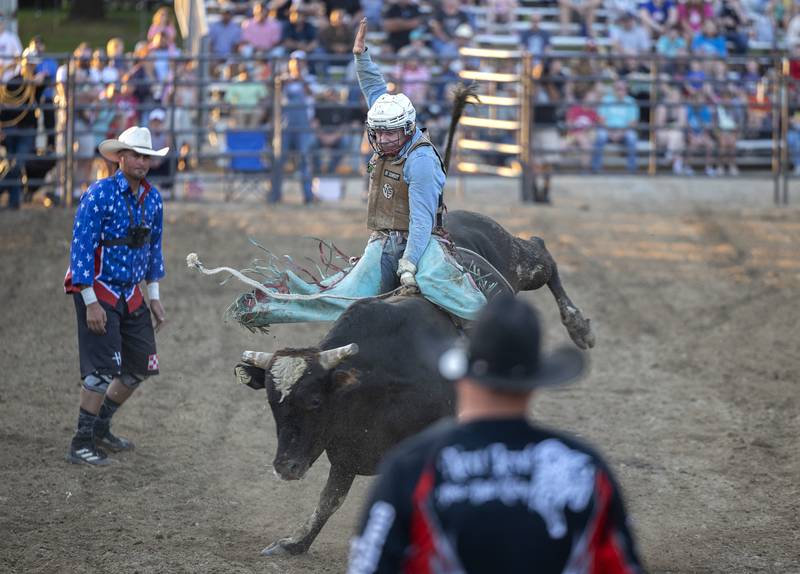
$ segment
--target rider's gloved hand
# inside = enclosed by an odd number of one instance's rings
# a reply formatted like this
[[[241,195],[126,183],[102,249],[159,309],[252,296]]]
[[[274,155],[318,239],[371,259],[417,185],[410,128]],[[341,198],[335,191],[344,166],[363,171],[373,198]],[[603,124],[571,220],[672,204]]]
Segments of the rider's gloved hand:
[[[405,258],[401,258],[398,265],[397,274],[400,278],[401,285],[405,287],[418,287],[415,276],[417,270],[416,266]]]

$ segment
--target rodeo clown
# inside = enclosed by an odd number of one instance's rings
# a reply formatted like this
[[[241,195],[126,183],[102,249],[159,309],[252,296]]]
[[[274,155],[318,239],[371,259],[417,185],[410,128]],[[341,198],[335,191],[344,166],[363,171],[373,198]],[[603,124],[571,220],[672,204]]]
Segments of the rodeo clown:
[[[99,152],[108,160],[119,164],[119,170],[110,177],[96,181],[82,196],[75,216],[69,268],[65,280],[65,291],[73,296],[77,316],[81,379],[80,406],[76,431],[71,441],[67,460],[75,464],[106,465],[111,461],[98,445],[113,451],[133,450],[132,442],[110,432],[111,418],[145,378],[159,374],[159,370],[154,331],[158,330],[166,319],[160,299],[159,281],[165,274],[161,243],[163,223],[163,206],[160,194],[145,178],[150,166],[150,157],[165,157],[169,148],[153,150],[150,131],[143,127],[130,127],[116,139],[106,140],[99,144]],[[146,280],[150,309],[145,301],[139,285]]]

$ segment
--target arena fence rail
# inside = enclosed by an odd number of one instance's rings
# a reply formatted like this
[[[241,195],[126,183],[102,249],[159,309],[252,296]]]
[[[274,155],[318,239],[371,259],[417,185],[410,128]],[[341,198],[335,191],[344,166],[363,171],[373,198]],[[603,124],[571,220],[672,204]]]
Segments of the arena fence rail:
[[[442,146],[450,111],[449,90],[456,82],[477,82],[481,103],[468,109],[461,120],[450,174],[457,182],[474,173],[518,179],[523,199],[535,176],[547,170],[557,174],[634,174],[658,177],[697,175],[773,178],[775,204],[788,204],[790,179],[800,173],[800,66],[783,51],[750,58],[704,59],[700,58],[620,57],[590,53],[560,54],[540,59],[511,47],[507,49],[463,47],[457,58],[426,61],[381,55],[377,58],[392,89],[409,93],[417,106],[420,124],[428,128],[435,142]],[[36,127],[19,127],[15,118],[0,124],[5,142],[26,138],[34,143],[0,157],[0,190],[21,184],[29,195],[44,188],[47,203],[71,204],[91,181],[115,168],[97,155],[96,144],[132,125],[150,125],[157,139],[172,149],[163,163],[152,170],[151,177],[169,198],[196,199],[211,182],[235,183],[265,198],[288,177],[310,175],[331,179],[362,176],[370,151],[362,135],[366,110],[349,59],[314,53],[298,66],[285,56],[219,59],[209,58],[159,57],[119,61],[116,76],[87,68],[85,63],[65,54],[43,54],[62,65],[57,76],[39,89],[27,80],[16,93],[0,84],[0,106],[35,113]],[[301,79],[309,86],[302,98],[291,96],[285,86]],[[253,134],[229,145],[235,133]],[[223,198],[231,200],[243,194],[228,193]],[[249,149],[242,141],[260,142]]]

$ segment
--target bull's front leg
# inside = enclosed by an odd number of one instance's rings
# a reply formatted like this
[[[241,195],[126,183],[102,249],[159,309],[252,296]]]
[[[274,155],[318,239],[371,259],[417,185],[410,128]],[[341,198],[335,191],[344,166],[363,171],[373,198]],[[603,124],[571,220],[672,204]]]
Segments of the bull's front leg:
[[[306,552],[330,517],[337,511],[343,502],[353,482],[355,475],[351,472],[343,470],[332,464],[326,484],[321,493],[317,507],[304,525],[294,532],[292,536],[280,539],[263,549],[261,554],[267,556],[287,553],[294,555]]]

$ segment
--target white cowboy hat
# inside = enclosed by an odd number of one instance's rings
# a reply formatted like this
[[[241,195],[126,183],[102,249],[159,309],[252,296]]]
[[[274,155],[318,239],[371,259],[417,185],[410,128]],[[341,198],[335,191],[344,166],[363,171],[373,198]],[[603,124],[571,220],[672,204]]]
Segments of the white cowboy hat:
[[[159,150],[153,150],[151,135],[149,129],[145,127],[134,126],[127,129],[120,135],[118,139],[111,139],[105,140],[99,144],[99,152],[108,160],[114,162],[119,162],[119,151],[131,150],[144,155],[163,157],[168,153],[169,148],[165,147]]]

